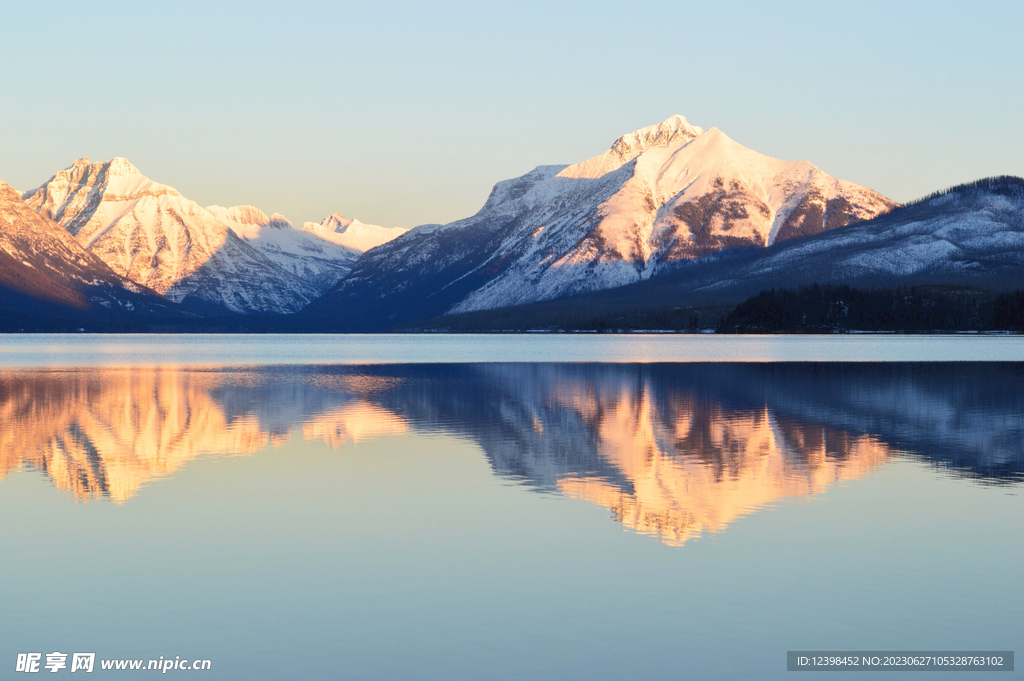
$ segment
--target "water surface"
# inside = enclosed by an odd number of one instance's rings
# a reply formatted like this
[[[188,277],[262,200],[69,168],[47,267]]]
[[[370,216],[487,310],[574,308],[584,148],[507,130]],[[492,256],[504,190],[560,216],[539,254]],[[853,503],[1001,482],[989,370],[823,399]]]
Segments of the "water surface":
[[[160,366],[8,367],[0,372],[0,540],[7,549],[0,627],[5,666],[21,651],[95,651],[99,658],[199,657],[214,661],[207,678],[526,679],[783,678],[787,649],[1022,649],[1024,538],[1021,485],[1024,468],[1024,363],[425,363]]]
[[[912,362],[927,361],[1024,361],[1024,336],[963,334],[905,336],[865,334],[827,336],[663,334],[426,334],[311,334],[307,335],[251,334],[225,335],[205,334],[0,334],[0,366],[84,366],[139,365],[158,366],[306,364],[359,364],[445,362],[699,362],[864,361]]]

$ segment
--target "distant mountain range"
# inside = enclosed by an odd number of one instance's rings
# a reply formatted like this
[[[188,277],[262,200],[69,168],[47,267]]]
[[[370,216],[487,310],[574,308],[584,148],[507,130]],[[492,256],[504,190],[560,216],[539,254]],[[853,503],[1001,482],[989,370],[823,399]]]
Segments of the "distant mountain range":
[[[86,158],[57,173],[40,188],[24,193],[25,201],[41,215],[60,223],[82,246],[123,277],[150,288],[172,301],[208,314],[241,313],[290,313],[302,308],[345,275],[363,251],[406,231],[399,229],[388,230],[359,224],[359,235],[346,241],[344,220],[332,215],[322,226],[297,231],[282,215],[270,216],[251,206],[203,208],[168,186],[150,180],[124,158],[118,158],[102,163],[90,163]]]
[[[204,208],[165,185],[150,180],[123,157],[97,164],[82,159],[20,197],[6,185],[0,195],[0,308],[70,318],[101,307],[105,318],[187,320],[238,318],[237,329],[274,330],[384,331],[399,328],[471,329],[558,328],[565,315],[626,310],[732,305],[762,289],[820,282],[872,287],[925,284],[1005,290],[1024,287],[1024,179],[996,178],[948,190],[903,207],[865,187],[831,177],[810,163],[778,161],[741,146],[715,128],[705,131],[677,116],[622,136],[604,154],[570,166],[540,166],[518,178],[497,183],[477,215],[445,225],[423,225],[410,230],[369,225],[335,214],[296,229],[285,217],[248,206]]]

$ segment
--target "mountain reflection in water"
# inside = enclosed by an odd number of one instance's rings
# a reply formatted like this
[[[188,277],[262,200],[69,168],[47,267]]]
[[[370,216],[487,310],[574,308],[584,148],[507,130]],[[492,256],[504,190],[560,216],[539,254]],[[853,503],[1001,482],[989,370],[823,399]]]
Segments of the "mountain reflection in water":
[[[0,371],[0,477],[21,466],[42,470],[60,488],[80,499],[130,500],[148,481],[170,475],[195,457],[250,454],[296,435],[334,447],[409,430],[466,437],[481,447],[496,473],[540,491],[560,493],[604,506],[624,525],[675,546],[703,533],[720,531],[734,520],[780,498],[820,493],[839,481],[861,478],[894,455],[926,460],[960,475],[992,483],[1019,483],[1024,466],[1024,401],[1021,364],[952,364],[482,364],[276,367],[236,369],[146,368]]]

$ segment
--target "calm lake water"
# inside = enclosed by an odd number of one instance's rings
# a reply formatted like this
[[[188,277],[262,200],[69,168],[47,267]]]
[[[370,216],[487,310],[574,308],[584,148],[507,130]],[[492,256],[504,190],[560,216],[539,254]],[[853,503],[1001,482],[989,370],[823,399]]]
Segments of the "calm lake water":
[[[0,336],[0,518],[6,580],[0,595],[0,676],[11,675],[20,652],[96,652],[96,676],[132,676],[98,669],[102,659],[211,659],[210,679],[784,679],[788,650],[1024,650],[1024,344],[1016,337],[917,337],[763,338],[590,336],[358,337]],[[871,678],[932,678],[903,671]],[[991,674],[946,674],[942,678],[991,678]]]

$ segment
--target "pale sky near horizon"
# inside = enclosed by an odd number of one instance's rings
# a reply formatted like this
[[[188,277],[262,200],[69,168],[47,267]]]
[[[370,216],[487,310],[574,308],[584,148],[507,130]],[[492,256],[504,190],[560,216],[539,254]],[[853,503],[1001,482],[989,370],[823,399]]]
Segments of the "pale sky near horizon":
[[[0,178],[22,190],[37,186],[82,155],[96,161],[124,155],[149,177],[204,205],[251,204],[299,223],[337,212],[371,223],[406,226],[459,219],[477,212],[495,182],[525,173],[537,165],[576,163],[604,151],[620,135],[679,113],[696,126],[720,128],[737,142],[774,158],[811,161],[831,175],[866,185],[902,202],[954,184],[999,174],[1024,175],[1024,40],[1024,2],[879,2],[414,3],[402,1],[369,3],[11,3],[4,8],[0,55],[6,86],[0,101]]]

